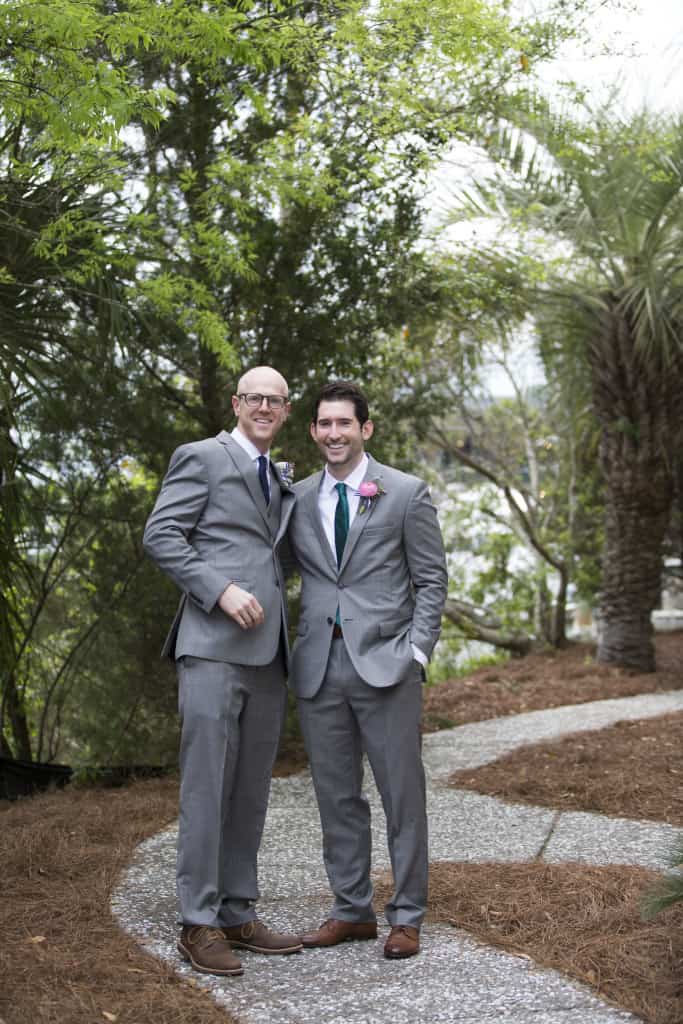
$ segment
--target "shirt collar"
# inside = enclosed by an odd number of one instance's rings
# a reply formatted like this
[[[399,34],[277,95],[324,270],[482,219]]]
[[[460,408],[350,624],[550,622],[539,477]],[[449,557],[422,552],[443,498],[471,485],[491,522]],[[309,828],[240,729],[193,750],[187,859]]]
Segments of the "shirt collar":
[[[268,461],[270,457],[270,451],[263,453],[256,447],[254,443],[241,432],[237,426],[231,432],[231,436],[236,441],[252,460],[258,459],[262,455],[264,455]]]
[[[357,491],[366,474],[368,465],[368,455],[365,453],[359,464],[348,477],[341,481],[336,480],[331,474],[326,465],[325,467],[322,485],[326,491],[332,491],[338,482],[342,482],[354,491]]]

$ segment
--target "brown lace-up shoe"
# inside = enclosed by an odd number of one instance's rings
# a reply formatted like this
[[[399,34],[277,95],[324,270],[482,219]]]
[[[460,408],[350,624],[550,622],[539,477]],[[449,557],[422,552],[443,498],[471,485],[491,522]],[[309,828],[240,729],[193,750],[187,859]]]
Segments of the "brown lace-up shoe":
[[[402,925],[392,927],[384,947],[384,956],[388,958],[404,958],[412,956],[419,952],[419,929],[411,926]]]
[[[221,929],[204,926],[183,926],[177,945],[178,950],[183,958],[191,963],[195,970],[205,973],[220,975],[241,975],[243,971],[242,963],[234,954]]]
[[[317,931],[303,935],[301,940],[305,948],[324,947],[333,946],[346,941],[357,940],[368,940],[377,938],[377,925],[375,921],[356,923],[331,918],[324,921]]]
[[[271,931],[258,918],[240,925],[222,928],[222,935],[230,942],[233,947],[246,949],[254,952],[268,954],[288,954],[300,952],[302,948],[302,943],[300,937],[292,934],[282,934]]]

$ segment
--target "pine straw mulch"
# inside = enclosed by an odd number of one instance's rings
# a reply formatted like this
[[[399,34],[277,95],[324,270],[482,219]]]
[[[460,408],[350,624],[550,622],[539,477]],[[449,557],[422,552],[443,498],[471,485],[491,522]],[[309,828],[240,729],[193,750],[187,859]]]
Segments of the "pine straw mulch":
[[[177,781],[166,779],[135,782],[124,789],[71,788],[9,804],[0,801],[0,1019],[6,1024],[222,1024],[234,1020],[192,982],[181,981],[170,966],[145,953],[117,927],[109,908],[112,892],[136,845],[177,817]]]
[[[683,632],[656,635],[657,672],[639,673],[595,662],[593,645],[578,642],[558,651],[534,653],[526,657],[479,669],[467,675],[426,689],[423,716],[424,732],[430,732],[480,720],[559,706],[683,688]]]
[[[190,982],[178,978],[169,966],[141,952],[134,942],[119,930],[109,910],[110,895],[136,844],[176,817],[177,782],[170,779],[136,782],[123,789],[71,789],[10,804],[0,802],[0,1024],[225,1024],[233,1018]],[[432,866],[430,916],[468,930],[478,939],[527,956],[587,982],[608,999],[641,1015],[648,1024],[679,1024],[683,1019],[683,906],[676,905],[645,924],[639,918],[639,903],[659,875],[631,867],[590,868],[580,865],[439,863]],[[594,664],[589,647],[571,648],[554,655],[538,655],[486,669],[430,689],[424,694],[426,730],[544,707],[683,687],[683,633],[657,637],[659,672],[645,677]],[[621,779],[656,774],[649,756],[655,743],[640,742]],[[614,784],[613,795],[625,817],[643,817],[632,805],[633,787],[622,785],[620,797]],[[568,791],[566,761],[551,757],[542,779],[546,785],[554,773]],[[681,778],[669,772],[660,785],[669,792],[667,807],[676,805]],[[498,795],[512,799],[514,778],[508,771],[509,788],[498,782]],[[603,729],[600,746],[606,756],[616,749]],[[602,762],[595,759],[591,771],[599,777]],[[281,773],[292,767],[281,758]],[[380,884],[377,905],[385,898]]]
[[[646,921],[642,917],[643,900],[656,888],[661,875],[643,868],[623,866],[596,867],[577,864],[549,865],[541,863],[465,864],[439,862],[430,866],[430,918],[467,930],[479,940],[533,960],[537,964],[556,969],[594,988],[603,998],[653,1024],[680,1024],[683,1020],[683,904],[679,904]],[[450,784],[513,802],[683,825],[683,713],[673,713],[519,748],[489,765],[452,774]],[[657,673],[642,675],[594,664],[589,647],[579,647],[487,669],[428,691],[426,702],[426,727],[477,720],[480,703],[493,696],[501,715],[599,699],[683,688],[683,633],[657,636]]]
[[[439,863],[430,866],[430,910],[432,919],[463,928],[482,941],[531,958],[537,964],[555,969],[590,985],[605,999],[653,1024],[680,1024],[683,1020],[683,902],[644,922],[642,905],[658,886],[661,874],[641,867],[530,863],[493,864]],[[555,742],[526,746],[488,766],[452,774],[450,784],[509,801],[683,825],[683,714],[671,714],[636,722],[622,722],[606,729],[571,735]]]
[[[429,920],[439,921],[470,932],[477,940],[530,959],[537,965],[553,968],[591,987],[605,1000],[640,1017],[649,1024],[680,1024],[683,1019],[683,904],[679,904],[645,923],[640,914],[643,893],[651,888],[658,876],[644,868],[619,866],[598,868],[579,864],[558,865],[514,863],[503,864],[437,863],[430,865]],[[378,895],[386,899],[392,889],[387,882],[378,887]]]
[[[560,809],[600,813],[612,817],[625,817],[663,822],[683,828],[683,712],[676,712],[649,719],[618,722],[609,728],[570,735],[555,741],[522,747],[492,763],[475,769],[456,772],[449,779],[450,785],[514,802]]]

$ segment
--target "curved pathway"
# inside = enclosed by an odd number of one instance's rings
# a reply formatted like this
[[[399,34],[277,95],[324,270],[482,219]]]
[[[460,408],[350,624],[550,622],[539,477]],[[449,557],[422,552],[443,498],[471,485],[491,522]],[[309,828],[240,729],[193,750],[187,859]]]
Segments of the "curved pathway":
[[[239,979],[223,979],[191,973],[176,954],[175,863],[176,830],[174,826],[142,843],[111,904],[120,924],[150,951],[172,963],[179,973],[189,974],[244,1024],[446,1024],[614,1024],[639,1020],[604,1003],[587,989],[554,971],[536,968],[532,962],[477,943],[460,930],[428,924],[422,931],[422,955],[404,962],[387,961],[382,954],[383,933],[379,942],[348,943],[330,950],[311,950],[288,958],[242,953],[246,973]],[[467,725],[424,736],[424,760],[427,773],[431,860],[515,861],[539,858],[547,862],[578,861],[595,864],[626,863],[664,869],[666,852],[683,832],[666,825],[502,803],[496,799],[450,788],[445,783],[452,771],[483,765],[522,745],[683,709],[683,692],[678,691],[561,707]],[[259,865],[261,892],[258,912],[270,926],[299,932],[317,925],[326,915],[330,894],[322,863],[320,827],[310,777],[304,774],[274,781]],[[374,827],[374,869],[388,867],[383,815],[374,785],[368,780]]]

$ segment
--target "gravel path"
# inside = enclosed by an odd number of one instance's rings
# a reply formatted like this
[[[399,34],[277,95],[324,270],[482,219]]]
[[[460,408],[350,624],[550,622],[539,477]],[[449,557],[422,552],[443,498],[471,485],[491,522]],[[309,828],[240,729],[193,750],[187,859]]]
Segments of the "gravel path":
[[[238,979],[217,979],[190,971],[176,954],[175,855],[176,830],[174,826],[142,843],[111,904],[120,924],[148,950],[173,963],[179,973],[190,974],[244,1024],[470,1024],[612,1024],[639,1021],[636,1017],[608,1006],[586,988],[553,971],[536,968],[531,961],[494,950],[449,927],[428,925],[422,931],[421,955],[403,962],[387,961],[381,951],[387,928],[383,927],[378,942],[349,943],[327,950],[313,950],[289,957],[268,957],[241,951],[246,973]],[[676,691],[562,707],[461,726],[424,737],[424,760],[427,773],[431,860],[516,861],[540,857],[547,862],[578,861],[595,864],[629,863],[664,869],[667,851],[682,832],[667,825],[502,803],[496,799],[446,787],[445,781],[453,771],[483,765],[522,745],[683,709],[683,693]],[[322,864],[320,827],[310,777],[307,773],[274,781],[260,858],[260,916],[272,927],[299,932],[319,924],[329,907],[329,889]],[[388,867],[383,815],[374,784],[366,783],[373,813],[374,869]]]

